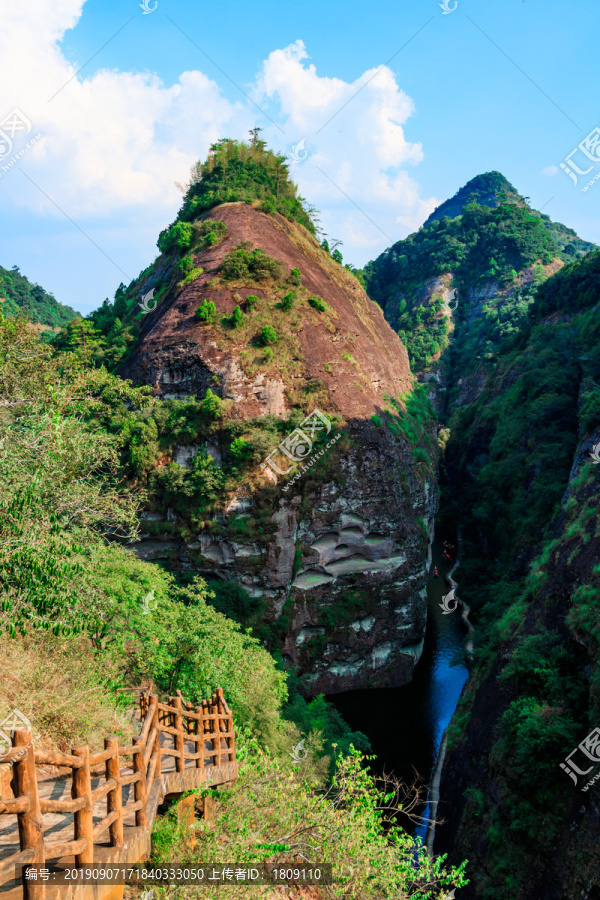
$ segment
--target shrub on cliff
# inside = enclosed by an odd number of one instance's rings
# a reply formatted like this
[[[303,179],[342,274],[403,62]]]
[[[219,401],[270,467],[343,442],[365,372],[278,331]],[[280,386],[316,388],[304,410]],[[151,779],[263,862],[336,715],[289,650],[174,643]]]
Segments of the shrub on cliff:
[[[156,469],[152,477],[151,484],[161,504],[169,507],[190,520],[193,526],[196,526],[213,511],[223,491],[225,479],[222,471],[215,463],[203,447],[194,458],[192,467],[188,469],[174,462]]]
[[[234,309],[230,317],[229,321],[232,328],[235,329],[239,326],[244,322],[244,315],[242,309],[238,304]]]
[[[221,398],[217,395],[214,394],[210,388],[208,388],[204,397],[200,404],[202,415],[211,420],[215,420],[219,418],[223,415],[223,406]]]
[[[323,302],[321,298],[313,297],[308,297],[308,304],[313,308],[321,312],[326,311],[326,306],[324,302]]]
[[[227,227],[222,221],[211,219],[206,220],[195,226],[197,234],[201,241],[202,246],[207,247],[213,246],[223,240],[227,234]]]
[[[216,307],[213,301],[209,301],[205,298],[197,309],[195,316],[197,321],[201,323],[211,323],[216,315]]]
[[[248,242],[242,242],[226,255],[221,266],[221,276],[225,281],[234,280],[253,280],[260,281],[270,279],[277,281],[281,280],[285,271],[285,267],[283,263],[270,257],[260,248],[250,249],[252,245]]]
[[[167,229],[163,230],[160,234],[157,243],[160,250],[165,253],[169,252],[174,249],[181,251],[188,249],[192,243],[194,230],[191,224],[183,222],[176,222]]]
[[[193,260],[191,256],[186,256],[181,259],[178,264],[178,268],[181,275],[186,276],[190,274],[194,268]]]
[[[260,334],[259,341],[261,345],[266,347],[271,344],[278,342],[278,336],[275,330],[272,326],[268,325],[262,329]]]

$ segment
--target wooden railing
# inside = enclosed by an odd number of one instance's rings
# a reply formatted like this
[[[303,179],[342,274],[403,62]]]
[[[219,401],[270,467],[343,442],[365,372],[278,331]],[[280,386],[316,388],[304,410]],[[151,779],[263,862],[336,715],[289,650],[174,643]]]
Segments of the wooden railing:
[[[219,688],[212,698],[196,706],[183,701],[180,690],[166,703],[161,703],[149,690],[140,692],[141,732],[129,745],[119,746],[117,736],[105,737],[103,751],[91,755],[88,745],[74,748],[71,754],[33,749],[31,730],[15,729],[12,733],[12,747],[1,761],[12,765],[12,798],[0,799],[0,816],[17,815],[20,851],[0,861],[0,885],[17,865],[31,864],[43,866],[45,861],[74,856],[77,867],[94,863],[94,844],[108,831],[110,847],[119,847],[124,845],[124,816],[135,811],[135,826],[146,826],[148,798],[154,780],[160,776],[163,757],[175,757],[175,772],[184,772],[186,760],[193,760],[197,770],[235,761],[235,741],[232,714]],[[39,797],[36,764],[63,767],[71,770],[71,800],[44,799]],[[49,842],[44,837],[43,813],[74,814],[73,840]],[[106,796],[106,815],[94,825],[94,805]],[[26,895],[33,900],[43,896],[43,885],[26,884]],[[128,785],[134,785],[134,798],[124,803],[122,788]],[[131,758],[130,773],[122,773],[121,759]],[[102,775],[103,766],[103,782],[92,790],[92,776]],[[172,747],[161,745],[161,734],[172,738]],[[194,753],[185,748],[188,743],[194,744]]]

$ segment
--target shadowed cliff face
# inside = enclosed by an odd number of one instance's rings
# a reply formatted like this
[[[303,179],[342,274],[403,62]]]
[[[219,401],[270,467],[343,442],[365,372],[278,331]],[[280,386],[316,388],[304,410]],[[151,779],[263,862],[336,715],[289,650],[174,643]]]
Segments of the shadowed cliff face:
[[[360,687],[404,684],[410,677],[422,650],[426,615],[425,571],[437,500],[435,485],[435,417],[431,411],[412,419],[400,397],[413,389],[406,349],[354,277],[328,255],[302,227],[244,204],[227,204],[211,211],[210,217],[225,224],[228,233],[222,243],[191,255],[195,266],[205,270],[188,285],[178,284],[177,260],[163,255],[139,289],[146,294],[160,278],[171,283],[159,306],[146,319],[137,346],[119,373],[139,384],[151,384],[158,396],[203,398],[209,388],[224,400],[225,422],[257,421],[266,416],[290,421],[289,433],[317,408],[318,428],[328,440],[295,464],[277,450],[277,437],[265,449],[265,457],[273,450],[277,470],[255,468],[224,501],[221,510],[190,540],[168,537],[176,518],[170,509],[152,513],[166,528],[140,540],[135,550],[147,559],[170,559],[173,566],[240,584],[254,597],[262,598],[270,648],[281,650],[285,663],[302,675],[301,686],[307,694],[329,693]],[[283,264],[280,280],[222,279],[221,266],[227,254],[244,242]],[[268,510],[270,533],[257,536],[239,526]],[[272,356],[265,353],[256,337],[267,323],[279,334]],[[197,324],[195,313],[203,300],[216,304],[213,324]],[[174,459],[188,467],[200,447],[192,444],[179,446]],[[206,449],[218,465],[228,450],[218,433]],[[231,329],[227,319],[239,304],[246,310],[241,326]],[[283,314],[277,303],[288,290],[294,293],[294,309]],[[288,279],[293,269],[300,270],[301,286]],[[324,311],[309,305],[308,297],[320,298]],[[249,295],[259,299],[252,309],[244,302]]]
[[[469,858],[472,883],[463,890],[465,898],[488,898],[497,887],[505,873],[493,868],[499,850],[490,842],[505,828],[504,855],[512,857],[513,896],[519,900],[591,900],[600,894],[600,807],[597,783],[586,787],[600,770],[600,766],[577,749],[581,739],[598,727],[597,661],[598,657],[597,564],[600,546],[595,508],[600,478],[600,471],[590,463],[590,456],[600,440],[600,427],[578,445],[557,521],[546,536],[551,551],[542,563],[537,559],[533,572],[540,585],[529,603],[523,603],[517,630],[502,643],[497,658],[477,680],[467,687],[459,714],[465,724],[462,736],[447,755],[443,771],[438,814],[443,823],[436,830],[435,851],[456,858]],[[528,757],[517,744],[520,782],[500,755],[498,739],[511,706],[525,700],[533,691],[507,672],[528,642],[537,649],[529,671],[532,683],[538,673],[549,669],[542,644],[532,644],[544,634],[553,635],[557,647],[565,650],[563,664],[571,667],[571,681],[558,702],[547,699],[535,711],[540,722],[558,722],[574,732],[562,742],[542,732],[538,746],[532,741]],[[529,828],[538,830],[538,839],[525,832],[527,809],[524,801],[536,788],[548,798],[547,804],[531,803],[534,820]],[[574,764],[590,774],[569,776],[559,766],[575,750]],[[579,705],[570,696],[574,684],[580,690]],[[517,808],[521,818],[508,831]],[[550,767],[545,758],[550,748]]]
[[[588,748],[596,745],[600,720],[598,514],[598,443],[600,439],[600,326],[598,316],[600,253],[591,252],[573,264],[568,259],[586,251],[574,233],[535,214],[500,206],[491,214],[478,207],[462,216],[470,227],[462,248],[478,247],[471,257],[456,261],[454,238],[460,239],[461,220],[442,220],[394,247],[366,269],[371,291],[380,299],[390,322],[404,333],[408,350],[440,418],[440,443],[444,445],[439,525],[460,534],[461,560],[455,574],[458,598],[468,604],[476,633],[473,671],[448,730],[434,849],[456,862],[467,859],[470,884],[458,893],[474,900],[505,896],[520,900],[592,900],[600,891],[598,782],[600,755]],[[497,216],[501,226],[493,234],[485,229]],[[587,775],[568,771],[569,758]],[[501,244],[507,226],[513,230],[509,244]],[[458,288],[458,304],[448,302]]]

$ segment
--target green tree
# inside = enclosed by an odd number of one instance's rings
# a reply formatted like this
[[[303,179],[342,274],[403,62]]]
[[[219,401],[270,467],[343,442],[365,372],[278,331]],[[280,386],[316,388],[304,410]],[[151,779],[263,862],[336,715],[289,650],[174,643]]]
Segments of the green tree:
[[[210,323],[213,321],[216,314],[216,307],[213,301],[209,301],[205,298],[197,309],[195,316],[197,321],[203,323]]]
[[[241,325],[244,321],[244,315],[242,309],[238,304],[234,309],[230,318],[230,323],[232,328],[236,328]]]
[[[213,421],[222,417],[223,413],[223,403],[219,396],[215,395],[210,388],[208,388],[204,397],[200,404],[201,411],[204,416]]]
[[[53,340],[52,344],[57,350],[68,351],[77,356],[85,366],[94,365],[98,357],[102,356],[106,343],[100,332],[89,319],[75,318],[69,322]]]
[[[275,343],[279,340],[275,330],[272,326],[268,325],[262,328],[260,335],[260,343],[264,346]]]

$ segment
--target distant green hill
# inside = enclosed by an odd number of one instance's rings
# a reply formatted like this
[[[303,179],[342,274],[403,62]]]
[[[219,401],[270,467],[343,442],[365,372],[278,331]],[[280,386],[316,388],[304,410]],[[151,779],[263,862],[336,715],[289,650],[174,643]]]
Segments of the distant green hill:
[[[53,295],[47,292],[37,284],[33,284],[24,276],[20,272],[16,265],[11,270],[0,267],[0,310],[5,317],[14,316],[20,313],[25,314],[34,323],[48,326],[50,328],[60,328],[79,315],[75,310],[58,302]]]
[[[442,284],[431,280],[444,275],[452,276],[452,285],[464,300],[472,289],[480,291],[494,282],[497,297],[502,298],[501,308],[477,317],[482,327],[486,323],[486,340],[495,346],[501,335],[510,332],[525,315],[537,284],[547,276],[543,268],[558,259],[569,264],[597,249],[595,245],[580,239],[574,231],[533,209],[500,172],[490,172],[473,178],[452,198],[439,206],[419,230],[393,245],[365,267],[364,276],[369,296],[381,306],[387,319],[406,345],[413,371],[424,368],[444,350],[448,342],[449,322],[443,309]],[[464,350],[468,356],[484,337],[482,333],[473,337],[474,345]]]
[[[444,217],[455,218],[462,215],[464,209],[471,200],[475,199],[478,204],[496,209],[504,199],[522,206],[528,205],[526,198],[520,195],[514,186],[498,170],[478,175],[465,184],[453,197],[445,201],[433,211],[424,224],[423,228]],[[576,259],[597,248],[595,244],[583,240],[577,236],[576,232],[561,223],[553,222],[547,215],[539,213],[543,222],[557,242],[562,255],[566,261]]]
[[[479,204],[494,208],[498,206],[502,199],[501,194],[506,194],[508,199],[514,202],[525,202],[514,187],[500,172],[493,171],[488,173],[480,174],[469,181],[451,198],[445,201],[435,209],[424,223],[423,227],[427,227],[430,223],[446,216],[454,218],[462,214],[463,210],[473,197]]]

